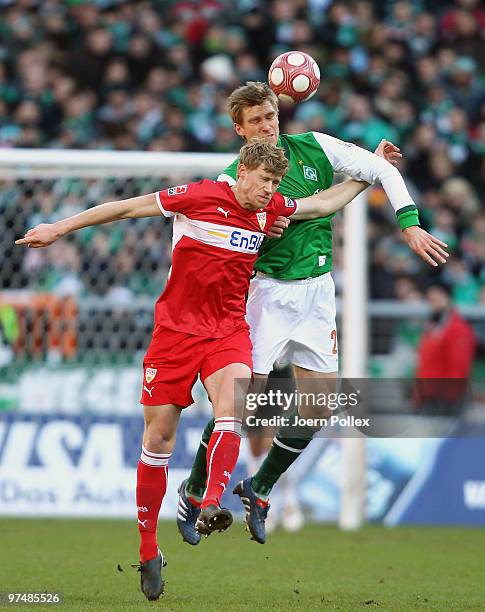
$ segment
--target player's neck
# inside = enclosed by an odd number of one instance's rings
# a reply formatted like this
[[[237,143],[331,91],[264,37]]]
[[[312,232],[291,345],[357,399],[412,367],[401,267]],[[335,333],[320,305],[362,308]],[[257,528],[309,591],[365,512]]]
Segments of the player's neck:
[[[259,207],[254,205],[243,192],[237,182],[236,184],[231,187],[236,200],[239,205],[243,208],[247,210],[252,211],[258,210]]]

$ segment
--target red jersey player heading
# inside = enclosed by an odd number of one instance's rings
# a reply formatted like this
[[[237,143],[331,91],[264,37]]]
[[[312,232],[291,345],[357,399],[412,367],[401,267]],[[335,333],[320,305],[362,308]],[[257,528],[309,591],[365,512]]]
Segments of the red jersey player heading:
[[[366,187],[366,183],[348,181],[297,202],[275,192],[287,169],[287,162],[283,150],[269,143],[254,142],[241,147],[237,183],[231,187],[224,183],[202,181],[135,198],[103,204],[53,224],[40,224],[15,243],[35,248],[47,246],[64,235],[81,228],[122,219],[166,215],[175,216],[172,271],[165,290],[157,302],[153,337],[145,357],[142,402],[144,408],[145,428],[137,474],[138,525],[141,539],[140,554],[141,588],[147,599],[158,599],[165,586],[160,572],[165,562],[157,544],[156,530],[159,511],[166,489],[169,458],[175,445],[176,430],[181,410],[192,402],[191,389],[199,374],[213,403],[215,426],[207,450],[207,486],[196,528],[203,534],[226,529],[232,522],[231,512],[220,507],[220,500],[239,455],[241,419],[234,395],[235,378],[248,387],[252,365],[249,332],[244,318],[245,296],[257,251],[265,234],[278,215],[305,219],[327,216],[344,206]]]

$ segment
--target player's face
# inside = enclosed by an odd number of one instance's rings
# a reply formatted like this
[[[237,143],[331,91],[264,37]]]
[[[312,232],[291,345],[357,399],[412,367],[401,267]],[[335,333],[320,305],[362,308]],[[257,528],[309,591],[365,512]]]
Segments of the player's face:
[[[279,128],[278,113],[269,101],[265,101],[263,104],[244,108],[242,112],[242,119],[240,124],[236,123],[234,125],[236,133],[248,142],[256,138],[263,139],[275,145],[277,142],[279,134]]]
[[[266,170],[263,165],[253,169],[249,169],[243,166],[239,166],[239,179],[238,183],[243,201],[241,203],[247,208],[251,210],[256,210],[267,206],[277,189],[281,181],[282,177],[274,175]]]

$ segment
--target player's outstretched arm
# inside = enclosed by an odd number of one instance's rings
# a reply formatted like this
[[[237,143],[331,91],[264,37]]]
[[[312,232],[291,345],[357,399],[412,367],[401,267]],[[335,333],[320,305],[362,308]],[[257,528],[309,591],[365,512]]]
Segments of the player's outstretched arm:
[[[354,180],[347,180],[326,190],[320,192],[306,198],[298,199],[298,207],[296,211],[291,217],[295,220],[302,220],[328,216],[341,209],[353,200],[358,195],[368,187],[368,183]]]
[[[399,148],[388,141],[382,140],[373,154],[350,143],[343,142],[328,135],[314,132],[315,137],[322,147],[330,161],[334,170],[348,174],[354,179],[364,180],[370,183],[380,182],[386,193],[390,202],[394,209],[405,240],[410,248],[429,265],[435,266],[441,263],[445,263],[448,255],[444,249],[447,245],[428,233],[419,226],[419,213],[407,189],[403,178],[395,166],[401,155]]]
[[[374,152],[377,155],[383,158],[394,166],[397,165],[398,161],[402,156],[398,147],[388,140],[382,139],[378,146]],[[282,216],[279,216],[270,229],[268,233],[268,238],[280,238],[290,223],[290,219]],[[226,174],[223,174],[218,177],[218,180],[226,180],[227,182],[232,181],[230,184],[234,184],[234,180]]]
[[[24,237],[15,241],[15,245],[26,245],[33,248],[45,247],[51,244],[63,236],[69,233],[85,227],[107,223],[118,220],[130,218],[138,218],[154,216],[160,216],[162,213],[157,203],[156,194],[152,193],[143,196],[105,203],[91,208],[75,215],[51,224],[40,224],[26,232]]]

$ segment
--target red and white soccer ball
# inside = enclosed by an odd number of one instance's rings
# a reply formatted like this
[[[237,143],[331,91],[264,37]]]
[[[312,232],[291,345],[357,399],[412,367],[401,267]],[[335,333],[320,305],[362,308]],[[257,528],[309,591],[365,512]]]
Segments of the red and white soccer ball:
[[[281,101],[293,103],[301,102],[309,99],[315,94],[320,82],[320,71],[318,66],[314,59],[306,53],[298,51],[291,51],[279,55],[273,62],[269,70],[268,77],[268,81],[271,88]]]

